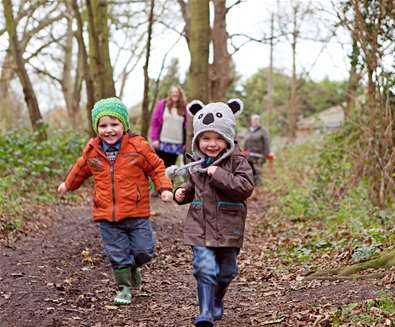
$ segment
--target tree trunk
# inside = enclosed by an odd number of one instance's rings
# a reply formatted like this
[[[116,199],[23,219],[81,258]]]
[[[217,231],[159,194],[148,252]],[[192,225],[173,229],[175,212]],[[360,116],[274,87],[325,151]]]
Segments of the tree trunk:
[[[298,113],[297,85],[296,66],[296,50],[298,35],[299,34],[297,24],[297,7],[294,7],[293,27],[291,49],[292,47],[292,69],[291,88],[291,92],[289,105],[288,118],[288,136],[291,141],[295,140],[296,134]]]
[[[190,51],[190,45],[191,25],[191,19],[189,7],[188,3],[183,0],[178,0],[179,5],[181,9],[181,11],[185,24],[184,29],[184,33],[188,48]]]
[[[270,47],[269,52],[270,50],[269,59],[269,67],[267,75],[267,100],[266,104],[268,116],[268,124],[270,127],[272,118],[273,110],[273,50],[274,46],[273,42],[274,34],[274,15],[272,12],[271,17],[270,39]]]
[[[78,130],[79,124],[81,94],[83,78],[82,69],[83,71],[83,57],[79,50],[78,55],[76,71],[74,79],[73,89],[72,102],[71,107],[73,119],[75,119],[75,125]]]
[[[87,97],[86,111],[87,117],[89,134],[92,136],[95,134],[92,125],[91,111],[93,107],[96,100],[93,79],[89,66],[88,55],[83,37],[83,21],[79,9],[78,5],[77,0],[72,0],[72,5],[74,14],[77,21],[77,30],[76,37],[78,41],[78,45],[79,53],[82,58],[83,73],[85,82]]]
[[[347,89],[347,101],[345,111],[345,119],[347,119],[355,107],[357,90],[360,79],[360,75],[357,70],[358,60],[360,54],[360,50],[358,46],[356,34],[355,30],[357,26],[354,26],[354,30],[352,32],[352,48],[350,64],[350,74]]]
[[[72,65],[73,43],[73,31],[72,20],[70,16],[66,16],[67,23],[67,27],[65,45],[64,59],[63,70],[63,76],[61,84],[63,95],[65,101],[66,109],[68,116],[74,130],[76,127],[76,117],[74,116],[73,105],[73,93],[72,82],[71,69]]]
[[[45,126],[43,120],[39,107],[38,102],[29,77],[25,67],[23,56],[17,36],[16,27],[12,11],[12,5],[11,0],[4,0],[3,3],[7,31],[9,36],[9,40],[16,64],[17,74],[23,89],[25,99],[28,109],[31,123],[34,130],[38,131],[39,140],[45,140],[47,136],[44,127]]]
[[[94,81],[97,86],[95,90],[97,99],[112,97],[116,95],[109,49],[109,39],[108,16],[108,5],[107,0],[86,0],[88,14],[89,46],[90,59],[89,63],[94,75]]]
[[[11,107],[12,100],[9,93],[9,86],[15,75],[15,70],[13,66],[13,61],[12,50],[9,48],[6,52],[3,63],[2,62],[0,81],[0,104],[1,102],[0,111],[1,115],[0,119],[2,127],[6,130],[10,129],[14,127],[13,122],[13,118],[15,118],[15,109]]]
[[[224,101],[226,97],[226,93],[229,86],[233,80],[231,65],[230,66],[231,60],[227,47],[228,35],[226,28],[226,0],[213,0],[215,16],[214,17],[214,23],[212,32],[213,50],[213,63],[209,68],[209,81],[210,79],[209,97],[210,101]]]
[[[209,11],[209,0],[190,0],[189,5],[191,20],[190,50],[191,60],[188,82],[188,93],[190,99],[198,99],[205,103],[208,101],[208,66],[209,50],[210,34]],[[190,152],[193,132],[192,125],[191,126],[192,120],[191,118],[187,134],[187,148]]]
[[[344,267],[319,271],[316,272],[310,275],[306,278],[307,280],[318,279],[334,279],[354,275],[362,271],[369,269],[389,268],[395,265],[395,250],[392,250],[385,252],[376,258],[360,263]],[[354,278],[358,278],[360,276],[354,276]]]
[[[148,134],[149,124],[150,120],[149,101],[149,77],[148,73],[150,54],[151,44],[152,32],[154,21],[154,11],[155,1],[151,0],[150,5],[149,19],[148,24],[147,39],[146,54],[146,58],[143,70],[144,70],[144,90],[142,108],[142,120],[141,135],[146,138]]]

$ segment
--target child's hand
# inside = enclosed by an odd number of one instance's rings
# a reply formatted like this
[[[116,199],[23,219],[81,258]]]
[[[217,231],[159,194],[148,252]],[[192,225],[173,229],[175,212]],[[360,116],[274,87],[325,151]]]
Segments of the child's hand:
[[[161,192],[161,200],[164,202],[168,202],[172,201],[173,197],[172,191],[171,193],[169,190],[165,190]]]
[[[210,177],[211,176],[214,174],[218,167],[216,166],[209,166],[207,169],[207,173]]]
[[[175,199],[177,202],[181,202],[184,201],[185,197],[185,189],[183,188],[178,188],[175,193]]]
[[[66,193],[68,191],[66,186],[65,183],[66,182],[62,182],[58,187],[57,192],[62,193]]]
[[[154,140],[153,142],[152,140],[152,147],[155,149],[159,149],[160,145],[160,142],[158,140]]]

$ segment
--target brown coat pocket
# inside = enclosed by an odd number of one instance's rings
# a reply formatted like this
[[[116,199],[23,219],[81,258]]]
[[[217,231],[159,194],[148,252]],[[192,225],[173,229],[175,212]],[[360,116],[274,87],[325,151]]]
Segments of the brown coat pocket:
[[[218,211],[219,215],[218,219],[219,231],[222,235],[227,235],[235,237],[242,237],[244,230],[244,225],[246,213],[246,209],[244,205],[236,203],[232,204],[219,204]]]

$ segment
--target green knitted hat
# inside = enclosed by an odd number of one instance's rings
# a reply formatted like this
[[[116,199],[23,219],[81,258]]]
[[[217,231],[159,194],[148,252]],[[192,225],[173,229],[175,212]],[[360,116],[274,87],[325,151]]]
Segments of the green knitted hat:
[[[129,130],[129,126],[128,111],[126,106],[116,97],[111,97],[113,98],[108,98],[100,100],[96,102],[91,112],[92,118],[92,124],[95,131],[97,134],[97,126],[99,121],[101,117],[105,116],[109,116],[113,117],[117,119],[121,122],[123,126],[125,131]]]

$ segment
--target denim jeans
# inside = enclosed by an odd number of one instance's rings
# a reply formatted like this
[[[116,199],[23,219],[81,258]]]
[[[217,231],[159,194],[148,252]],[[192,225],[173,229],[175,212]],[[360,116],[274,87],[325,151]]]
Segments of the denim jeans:
[[[228,284],[238,275],[237,259],[240,249],[233,247],[218,247],[218,248],[199,246],[192,246],[193,258],[193,274],[197,281],[202,283],[214,285]]]
[[[104,221],[100,222],[100,228],[104,249],[114,269],[125,268],[134,265],[139,267],[148,262],[153,258],[155,250],[155,240],[150,220],[143,218],[130,218],[115,223]]]

